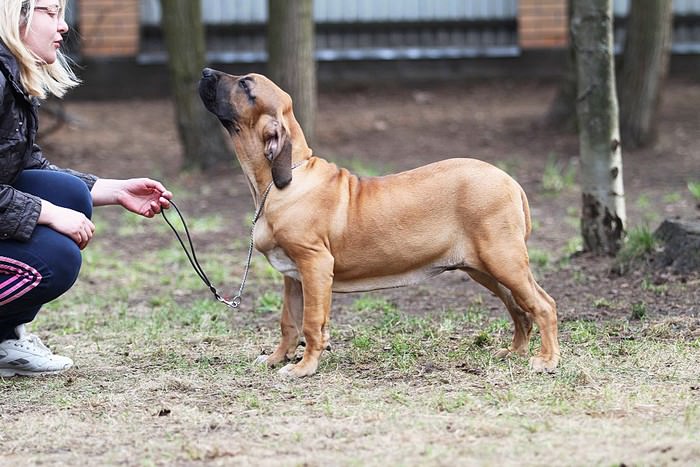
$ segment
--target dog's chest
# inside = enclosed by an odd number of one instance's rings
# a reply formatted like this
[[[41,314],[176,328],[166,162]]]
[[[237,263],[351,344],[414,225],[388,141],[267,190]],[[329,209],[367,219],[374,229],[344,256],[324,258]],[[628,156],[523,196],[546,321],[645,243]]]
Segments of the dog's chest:
[[[279,247],[274,247],[264,253],[270,264],[279,272],[284,275],[300,281],[300,276],[295,262],[287,256],[283,249]]]
[[[268,261],[277,271],[286,276],[299,280],[300,277],[296,263],[288,256],[282,248],[276,245],[270,229],[265,223],[261,223],[256,229],[254,233],[254,244],[256,249],[265,255]]]

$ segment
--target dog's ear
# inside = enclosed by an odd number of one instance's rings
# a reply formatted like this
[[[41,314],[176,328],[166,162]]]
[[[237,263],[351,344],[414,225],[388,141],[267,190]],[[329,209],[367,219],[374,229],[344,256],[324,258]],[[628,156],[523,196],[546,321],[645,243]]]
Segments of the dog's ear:
[[[271,172],[275,186],[279,189],[283,188],[291,182],[292,178],[292,147],[291,143],[286,136],[286,132],[278,120],[273,120],[267,124],[265,131],[265,147],[264,145],[265,157],[271,162]]]

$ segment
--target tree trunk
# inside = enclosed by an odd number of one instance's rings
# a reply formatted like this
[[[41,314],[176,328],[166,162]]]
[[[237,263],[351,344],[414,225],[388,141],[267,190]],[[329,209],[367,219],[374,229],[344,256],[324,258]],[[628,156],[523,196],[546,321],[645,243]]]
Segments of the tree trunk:
[[[567,130],[575,131],[577,126],[576,111],[576,103],[577,85],[576,76],[575,53],[573,46],[573,40],[570,36],[567,47],[565,71],[557,93],[548,110],[547,115],[547,121],[550,125]],[[570,32],[571,30],[571,18],[573,9],[572,0],[567,0],[567,20]]]
[[[571,28],[576,54],[577,82],[577,113],[579,125],[579,140],[582,169],[582,187],[583,201],[581,217],[581,227],[585,250],[598,254],[615,255],[620,248],[623,240],[626,221],[622,169],[622,163],[614,66],[612,16],[612,0],[574,0]]]
[[[177,126],[184,153],[184,169],[209,169],[224,161],[231,162],[235,159],[220,124],[213,115],[206,110],[200,100],[197,90],[197,85],[205,60],[205,43],[204,30],[201,18],[201,0],[161,0],[162,14],[162,27],[166,46],[169,56],[168,65],[170,73],[172,90],[175,102]]]
[[[671,42],[672,24],[672,0],[631,0],[621,67],[619,85],[620,93],[620,123],[622,137],[626,147],[639,147],[648,145],[656,139],[656,116],[659,104],[661,90],[668,72]]]
[[[295,115],[303,130],[308,144],[313,145],[315,133],[315,120],[317,89],[315,54],[315,41],[313,11],[313,0],[268,0],[268,8],[269,14],[267,40],[269,77],[289,94],[293,99]]]

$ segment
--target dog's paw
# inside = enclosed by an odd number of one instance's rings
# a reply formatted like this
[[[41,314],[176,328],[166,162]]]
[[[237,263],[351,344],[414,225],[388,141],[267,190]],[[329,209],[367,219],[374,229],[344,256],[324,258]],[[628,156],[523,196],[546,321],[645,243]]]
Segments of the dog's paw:
[[[309,365],[301,365],[301,363],[294,364],[290,363],[281,368],[278,372],[278,374],[284,377],[295,378],[299,378],[313,375],[316,371],[316,368]]]
[[[498,359],[503,359],[517,355],[521,357],[527,357],[528,353],[527,348],[521,349],[515,349],[508,347],[510,348],[502,348],[498,350],[494,353],[494,357]]]
[[[546,373],[555,373],[558,362],[558,357],[553,357],[546,359],[541,356],[537,356],[530,359],[530,367],[533,372]]]
[[[278,374],[282,376],[289,377],[293,377],[295,376],[291,372],[295,365],[291,363],[286,365],[278,370]]]

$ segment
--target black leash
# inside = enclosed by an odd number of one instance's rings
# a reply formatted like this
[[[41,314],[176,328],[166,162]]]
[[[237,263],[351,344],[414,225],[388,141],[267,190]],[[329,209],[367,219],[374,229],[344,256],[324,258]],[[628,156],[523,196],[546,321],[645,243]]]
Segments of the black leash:
[[[182,214],[174,201],[170,200],[170,204],[174,207],[183,225],[189,246],[189,250],[177,230],[166,216],[165,210],[161,210],[162,216],[173,232],[183,249],[190,263],[195,271],[202,281],[209,289],[217,300],[231,308],[239,308],[243,292],[249,271],[253,250],[253,237],[255,224],[261,215],[263,206],[273,183],[270,183],[263,196],[259,207],[255,214],[252,224],[249,249],[243,277],[238,293],[229,301],[221,295],[211,282],[197,259],[195,251],[189,230]]]
[[[263,208],[274,182],[270,182],[262,196],[260,204],[255,213],[252,223],[248,253],[243,276],[238,293],[230,300],[225,299],[217,290],[208,278],[200,264],[196,256],[189,230],[182,214],[174,201],[170,200],[170,204],[174,207],[183,225],[187,238],[189,246],[189,251],[180,235],[165,214],[165,210],[160,210],[164,219],[176,236],[194,270],[203,282],[209,289],[217,300],[231,308],[239,308],[250,267],[254,245],[254,231],[256,223],[262,214]],[[293,170],[305,163],[307,160],[302,160],[291,166]]]
[[[165,210],[160,210],[164,219],[174,233],[176,237],[183,249],[189,261],[196,273],[213,294],[217,300],[232,308],[237,308],[240,304],[240,296],[235,297],[230,302],[221,296],[208,278],[198,261],[189,231],[189,230],[182,214],[174,201],[170,200],[170,204],[174,207],[183,225],[189,246],[189,251],[177,230],[170,221],[165,214]]]

